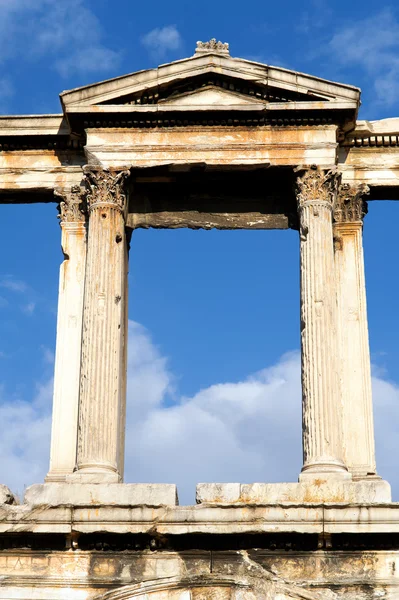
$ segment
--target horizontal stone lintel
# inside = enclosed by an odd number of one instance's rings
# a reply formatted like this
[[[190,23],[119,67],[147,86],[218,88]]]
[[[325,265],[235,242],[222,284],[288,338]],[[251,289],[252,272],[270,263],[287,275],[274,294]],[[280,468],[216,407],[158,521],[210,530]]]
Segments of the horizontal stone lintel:
[[[290,225],[288,217],[282,214],[242,213],[205,213],[197,211],[173,211],[175,212],[147,213],[129,213],[127,221],[127,225],[133,229],[142,228],[167,228],[174,229],[179,228],[202,229],[223,229],[227,230],[236,229],[253,229],[257,230],[274,229],[288,229]]]
[[[329,533],[399,533],[399,503],[371,504],[332,503],[316,504],[306,503],[298,504],[282,503],[271,505],[240,504],[232,505],[162,506],[157,507],[144,505],[136,506],[99,505],[91,504],[84,506],[61,505],[54,507],[43,505],[0,506],[0,533],[52,533],[56,534],[105,532],[119,534],[179,535],[200,534],[228,534],[283,533],[291,532],[312,534]]]

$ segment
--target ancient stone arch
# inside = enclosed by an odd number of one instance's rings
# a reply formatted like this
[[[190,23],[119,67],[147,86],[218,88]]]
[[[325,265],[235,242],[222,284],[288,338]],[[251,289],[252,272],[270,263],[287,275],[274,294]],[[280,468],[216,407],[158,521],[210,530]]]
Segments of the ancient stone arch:
[[[357,87],[230,56],[229,45],[215,40],[198,44],[193,57],[61,93],[60,115],[0,116],[0,203],[51,202],[58,204],[64,255],[60,276],[51,453],[47,482],[30,486],[21,505],[7,487],[0,486],[0,597],[22,600],[131,600],[220,600],[356,598],[396,597],[399,584],[399,506],[391,501],[390,486],[376,474],[362,229],[368,202],[399,198],[399,118],[359,122],[360,91]],[[127,273],[130,238],[136,228],[296,229],[300,246],[303,427],[303,463],[298,483],[266,483],[253,483],[197,484],[196,506],[179,506],[174,484],[123,484],[126,379]]]

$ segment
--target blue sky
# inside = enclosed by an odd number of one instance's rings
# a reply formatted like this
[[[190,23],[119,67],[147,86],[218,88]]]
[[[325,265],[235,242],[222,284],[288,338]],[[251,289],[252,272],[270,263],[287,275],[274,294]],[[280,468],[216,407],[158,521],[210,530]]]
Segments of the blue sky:
[[[195,481],[218,480],[262,481],[295,480],[301,466],[299,364],[299,252],[297,231],[244,232],[136,231],[132,239],[129,282],[130,289],[129,314],[131,319],[126,480],[169,481],[178,483],[183,501],[192,501]],[[230,43],[231,54],[360,86],[363,92],[360,118],[376,119],[399,115],[399,11],[394,4],[314,0],[304,3],[253,2],[247,7],[240,3],[203,1],[200,5],[177,1],[134,4],[130,1],[82,0],[0,0],[0,112],[4,114],[60,113],[58,94],[64,90],[192,55],[197,41],[214,37]],[[0,329],[0,423],[5,432],[0,438],[0,481],[21,492],[24,486],[42,480],[47,470],[59,265],[62,260],[56,205],[1,206]],[[399,499],[399,481],[394,460],[399,422],[399,335],[397,258],[399,205],[393,202],[371,203],[365,223],[365,252],[379,472],[390,481]]]

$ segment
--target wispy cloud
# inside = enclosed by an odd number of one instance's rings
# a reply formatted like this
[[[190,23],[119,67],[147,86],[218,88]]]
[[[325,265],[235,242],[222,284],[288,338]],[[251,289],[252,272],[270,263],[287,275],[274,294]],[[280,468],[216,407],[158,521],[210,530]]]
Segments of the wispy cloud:
[[[398,102],[399,92],[399,22],[393,10],[388,7],[379,12],[366,18],[339,28],[330,40],[325,50],[325,54],[343,69],[358,67],[362,68],[365,72],[373,78],[376,97],[380,104],[391,106]]]
[[[16,279],[11,276],[5,276],[0,282],[0,287],[1,287],[10,291],[20,293],[25,293],[28,289],[28,285],[24,281]]]
[[[33,302],[31,301],[21,307],[22,312],[27,315],[30,316],[32,316],[35,310],[36,306],[35,302]]]
[[[147,33],[141,38],[141,42],[146,48],[152,57],[157,59],[162,58],[170,51],[178,50],[182,44],[182,39],[176,25],[170,25],[160,28],[156,28]]]
[[[4,61],[8,58],[22,55],[25,60],[41,59],[44,55],[56,70],[64,77],[73,73],[87,73],[108,71],[118,66],[120,59],[120,53],[107,47],[103,40],[103,31],[99,20],[84,0],[37,0],[33,2],[29,0],[0,0],[0,8],[2,17],[0,25],[0,60]]]
[[[25,304],[19,305],[21,312],[28,316],[32,316],[36,307],[36,302],[32,298],[35,294],[35,293],[26,282],[15,278],[10,275],[8,275],[1,280],[0,281],[0,287],[12,294],[23,296],[26,300]],[[14,302],[11,303],[11,299],[9,300],[0,296],[0,307],[10,306],[10,304],[14,305]]]
[[[44,363],[51,365],[53,365],[55,361],[55,355],[53,350],[43,345],[41,348],[43,355],[43,359]]]
[[[26,400],[20,398],[18,394],[9,394],[4,387],[0,387],[0,421],[2,425],[2,434],[0,438],[0,480],[7,481],[13,492],[21,496],[25,486],[30,485],[33,481],[42,482],[48,467],[51,417],[52,379],[41,385],[38,385],[32,398]]]
[[[328,23],[331,18],[332,10],[327,0],[311,0],[307,4],[308,8],[303,12],[298,21],[298,24],[296,28],[298,32],[308,35],[313,31],[323,28]]]

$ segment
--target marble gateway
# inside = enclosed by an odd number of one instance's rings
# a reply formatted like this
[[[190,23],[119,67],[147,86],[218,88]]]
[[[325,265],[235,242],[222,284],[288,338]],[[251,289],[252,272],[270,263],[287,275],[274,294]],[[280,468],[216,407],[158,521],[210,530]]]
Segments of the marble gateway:
[[[359,88],[230,56],[228,43],[198,42],[194,57],[61,93],[62,114],[0,117],[0,203],[58,202],[64,260],[60,275],[51,453],[47,480],[29,487],[21,504],[6,486],[0,487],[0,600],[242,600],[333,599],[362,600],[399,598],[399,505],[391,502],[390,486],[377,475],[375,452],[362,231],[368,201],[399,198],[399,119],[358,121]],[[300,244],[303,429],[303,466],[297,483],[198,483],[196,506],[179,506],[174,484],[123,484],[126,379],[127,275],[130,236],[135,228],[297,229]]]

